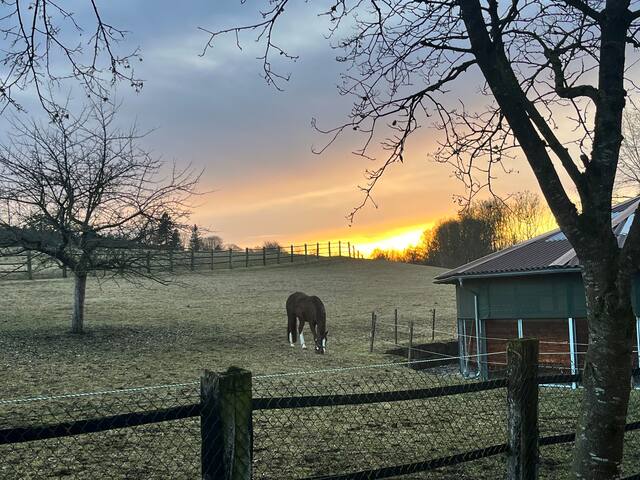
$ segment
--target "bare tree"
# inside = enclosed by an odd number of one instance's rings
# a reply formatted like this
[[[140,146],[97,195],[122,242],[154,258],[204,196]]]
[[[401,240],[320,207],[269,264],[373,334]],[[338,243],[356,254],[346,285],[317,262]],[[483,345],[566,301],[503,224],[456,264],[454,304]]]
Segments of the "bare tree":
[[[210,250],[214,250],[219,251],[225,248],[223,240],[220,236],[216,235],[210,235],[202,239],[202,245],[204,249]]]
[[[379,138],[387,154],[379,168],[369,171],[362,206],[369,201],[372,190],[390,164],[403,161],[408,139],[428,117],[432,117],[443,138],[435,160],[453,165],[459,178],[466,183],[467,201],[484,189],[492,190],[492,180],[499,171],[510,170],[510,160],[521,155],[527,160],[557,221],[579,256],[586,295],[590,341],[584,369],[584,400],[576,438],[574,468],[577,479],[618,478],[621,466],[625,421],[630,389],[630,366],[634,320],[631,302],[631,281],[640,261],[640,215],[636,214],[624,246],[619,246],[612,228],[611,210],[613,190],[622,139],[622,120],[626,96],[636,87],[626,76],[630,48],[639,46],[640,12],[637,1],[621,0],[459,0],[450,3],[436,0],[333,0],[325,13],[332,36],[341,36],[336,46],[344,51],[338,59],[347,65],[340,92],[356,98],[349,120],[326,132],[334,138],[343,132],[357,130],[366,136],[359,155],[369,158],[373,143]],[[268,80],[282,80],[272,70],[271,55],[286,51],[274,36],[291,0],[270,0],[256,23],[210,32],[209,47],[223,33],[253,32],[264,45],[263,68]],[[471,75],[484,78],[471,108],[451,93],[457,80]],[[573,191],[578,193],[579,206],[572,199]],[[462,95],[471,90],[465,85]]]
[[[52,89],[70,79],[80,82],[88,94],[96,99],[109,98],[111,84],[123,80],[137,90],[142,89],[143,83],[134,73],[134,63],[142,60],[137,48],[125,53],[119,53],[119,45],[126,37],[127,31],[112,24],[103,16],[96,0],[84,1],[86,12],[82,12],[85,22],[82,26],[67,3],[56,0],[5,0],[0,5],[0,32],[2,39],[0,58],[3,68],[0,78],[0,114],[9,106],[19,110],[24,109],[19,93],[24,91],[25,97],[34,93],[43,107],[54,117],[64,114],[64,110],[51,93]]]
[[[130,247],[140,247],[165,214],[177,221],[190,215],[189,200],[194,193],[199,176],[189,168],[164,171],[163,163],[138,146],[142,136],[136,129],[122,130],[116,126],[115,109],[103,104],[83,110],[79,115],[66,117],[46,125],[14,119],[8,142],[0,147],[0,223],[4,246],[15,246],[47,254],[75,273],[75,293],[71,329],[75,334],[83,331],[86,283],[88,275],[99,272],[111,272],[130,277],[148,274],[138,254]],[[39,227],[32,228],[34,217]]]
[[[512,244],[530,239],[534,237],[558,227],[547,205],[543,203],[538,195],[529,191],[515,193],[508,201],[508,208],[507,223],[505,226],[507,237],[511,239]]]
[[[624,196],[635,195],[637,196],[640,192],[640,111],[634,105],[633,108],[625,112],[623,123],[623,135],[624,139],[621,146],[620,159],[617,180],[618,191]]]

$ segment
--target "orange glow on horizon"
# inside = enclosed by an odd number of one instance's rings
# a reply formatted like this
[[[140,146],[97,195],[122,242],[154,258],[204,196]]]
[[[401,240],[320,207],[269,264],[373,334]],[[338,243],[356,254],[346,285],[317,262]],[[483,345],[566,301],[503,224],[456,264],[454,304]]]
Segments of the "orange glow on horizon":
[[[380,234],[352,239],[352,242],[360,252],[366,257],[370,257],[371,253],[376,249],[402,251],[408,247],[415,246],[419,244],[424,231],[433,227],[433,222],[416,225],[406,227],[396,228]]]

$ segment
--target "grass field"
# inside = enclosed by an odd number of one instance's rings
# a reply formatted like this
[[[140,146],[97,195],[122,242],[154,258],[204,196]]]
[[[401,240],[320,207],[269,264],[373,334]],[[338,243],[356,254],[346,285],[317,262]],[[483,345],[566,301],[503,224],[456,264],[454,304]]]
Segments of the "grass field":
[[[433,285],[432,279],[440,270],[435,268],[377,261],[361,261],[345,259],[289,266],[243,269],[180,275],[169,287],[146,281],[138,285],[112,281],[91,281],[88,286],[86,312],[86,335],[69,335],[73,281],[69,279],[0,282],[0,384],[3,398],[72,391],[85,391],[197,380],[202,369],[223,370],[230,365],[240,366],[262,374],[390,361],[379,347],[373,355],[368,352],[370,311],[380,309],[380,338],[391,338],[383,322],[392,321],[393,307],[399,308],[401,321],[415,320],[417,325],[430,326],[429,309],[437,303],[438,329],[453,332],[455,312],[454,291],[450,286]],[[285,305],[286,296],[297,290],[319,295],[325,303],[328,317],[328,354],[323,356],[287,346]]]
[[[197,382],[202,368],[221,371],[234,364],[253,371],[255,397],[363,392],[420,388],[464,381],[460,376],[412,370],[402,366],[360,369],[310,375],[263,377],[271,374],[378,364],[398,360],[383,353],[391,346],[393,309],[399,308],[401,324],[416,322],[416,344],[430,340],[430,308],[437,307],[437,340],[453,337],[455,306],[453,288],[431,283],[439,269],[394,263],[342,259],[287,266],[182,274],[169,287],[143,281],[140,285],[94,280],[88,285],[86,335],[70,335],[72,280],[0,281],[0,400],[44,394],[99,391],[149,385]],[[506,440],[505,393],[504,389],[432,399],[356,406],[254,412],[254,478],[283,479],[409,463],[502,443]],[[0,479],[77,478],[187,479],[199,477],[199,424],[197,418],[92,434],[0,447]],[[0,427],[55,422],[194,403],[198,402],[198,383],[155,390],[0,405]],[[296,289],[319,295],[327,306],[329,331],[328,353],[323,356],[287,346],[284,304],[288,295]],[[566,388],[540,389],[540,432],[542,436],[573,430],[580,392]],[[500,456],[401,478],[406,479],[490,479],[504,476],[504,456]],[[540,479],[569,479],[570,445],[541,449]],[[376,349],[369,354],[370,311],[379,311]],[[629,474],[640,469],[636,460],[639,434],[630,434]],[[631,420],[640,418],[640,397],[635,396],[637,408]]]

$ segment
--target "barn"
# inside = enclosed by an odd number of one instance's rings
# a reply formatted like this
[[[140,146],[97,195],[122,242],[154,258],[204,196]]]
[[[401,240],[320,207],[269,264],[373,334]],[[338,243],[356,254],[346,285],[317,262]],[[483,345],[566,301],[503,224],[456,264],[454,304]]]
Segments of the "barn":
[[[559,368],[575,373],[582,366],[588,342],[585,297],[578,259],[562,231],[556,230],[479,259],[441,274],[435,279],[435,283],[456,285],[457,331],[460,355],[460,371],[466,376],[478,375],[486,379],[506,364],[506,341],[514,338],[535,337],[540,340],[540,367]],[[640,201],[640,197],[616,205],[612,211],[612,225],[620,243],[624,243]],[[640,274],[634,278],[633,301],[636,318],[636,351],[640,351]],[[633,362],[638,365],[638,353]]]

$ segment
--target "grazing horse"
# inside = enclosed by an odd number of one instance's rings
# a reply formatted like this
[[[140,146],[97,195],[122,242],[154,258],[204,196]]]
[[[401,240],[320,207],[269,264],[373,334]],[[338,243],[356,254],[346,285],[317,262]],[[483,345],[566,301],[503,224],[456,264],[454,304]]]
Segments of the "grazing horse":
[[[288,339],[291,346],[293,347],[296,341],[297,334],[299,334],[301,347],[306,350],[303,332],[305,322],[310,324],[309,325],[314,338],[315,348],[315,352],[319,354],[324,354],[326,347],[327,336],[326,323],[326,312],[322,301],[316,296],[309,296],[301,292],[296,292],[289,296],[286,302],[286,308],[288,320]]]

